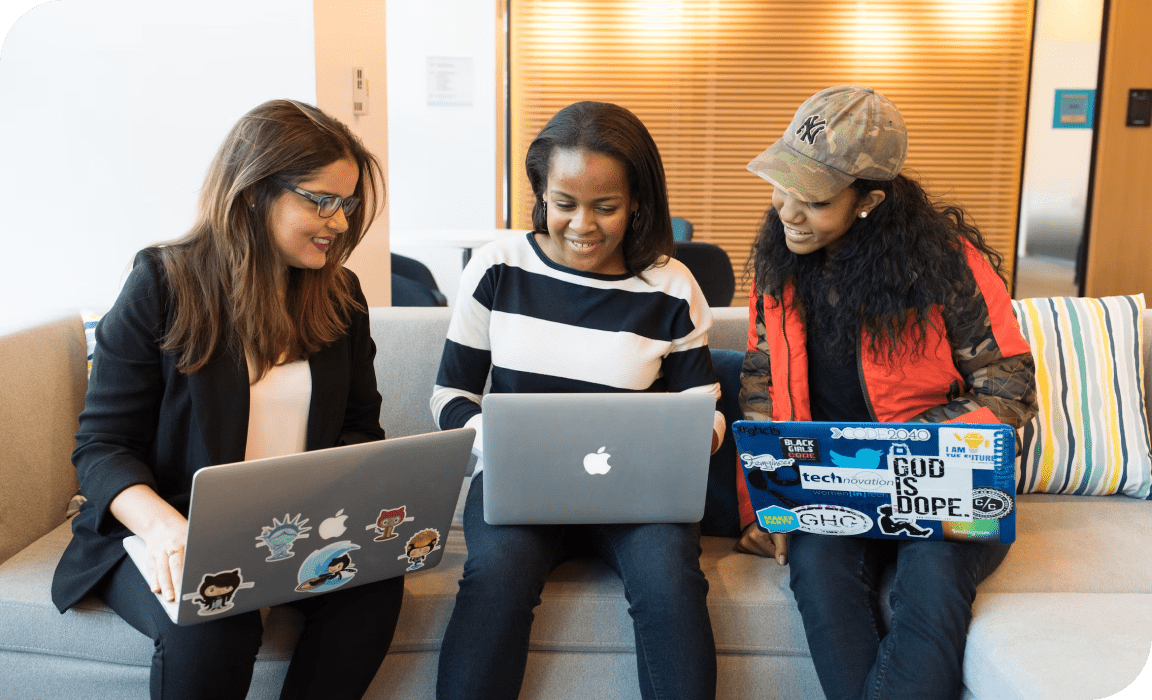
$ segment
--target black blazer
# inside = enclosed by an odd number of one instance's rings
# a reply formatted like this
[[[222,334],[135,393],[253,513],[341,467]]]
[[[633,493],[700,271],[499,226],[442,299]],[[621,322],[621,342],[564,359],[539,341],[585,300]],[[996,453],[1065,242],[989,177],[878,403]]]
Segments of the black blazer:
[[[175,355],[160,351],[160,341],[173,320],[174,305],[162,262],[155,247],[138,252],[132,271],[113,308],[102,319],[96,330],[96,345],[84,410],[80,416],[73,459],[82,493],[88,500],[73,521],[73,538],[57,566],[52,585],[52,600],[62,613],[84,597],[125,554],[121,540],[131,534],[109,511],[110,502],[126,487],[145,483],[186,516],[193,474],[202,467],[244,460],[249,409],[248,369],[244,359],[226,348],[218,349],[202,369],[190,375],[177,372]],[[309,357],[312,385],[305,446],[310,450],[383,439],[379,418],[381,405],[373,365],[375,353],[367,311],[353,311],[346,335]],[[368,308],[355,274],[344,271],[353,278],[355,299]]]

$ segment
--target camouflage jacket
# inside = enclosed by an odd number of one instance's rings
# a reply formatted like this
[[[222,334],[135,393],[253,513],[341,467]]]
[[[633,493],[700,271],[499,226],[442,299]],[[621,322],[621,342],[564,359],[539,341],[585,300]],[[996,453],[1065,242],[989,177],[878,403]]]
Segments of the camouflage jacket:
[[[954,320],[948,309],[934,308],[924,342],[902,362],[893,364],[869,350],[863,342],[858,346],[856,360],[860,384],[873,420],[888,422],[943,422],[987,406],[1001,422],[1019,429],[1037,412],[1034,359],[1022,335],[1003,282],[976,249],[966,244],[967,262],[976,282],[983,322],[953,345],[947,338]],[[751,291],[749,302],[749,344],[742,367],[739,404],[745,418],[751,420],[810,420],[805,328],[798,311],[791,305],[792,291],[788,288],[781,303]],[[753,521],[743,478],[738,479],[742,526]]]

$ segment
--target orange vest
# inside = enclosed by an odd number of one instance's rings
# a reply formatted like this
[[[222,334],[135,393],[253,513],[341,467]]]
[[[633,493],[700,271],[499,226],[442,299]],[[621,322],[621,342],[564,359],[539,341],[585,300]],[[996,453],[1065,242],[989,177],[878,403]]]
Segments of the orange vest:
[[[939,306],[931,309],[925,338],[918,353],[907,350],[893,362],[888,361],[885,346],[873,352],[863,338],[857,358],[858,374],[866,401],[874,420],[882,422],[904,422],[935,406],[946,404],[965,390],[965,381],[955,366]],[[793,302],[794,289],[790,286],[785,289],[782,305],[770,297],[764,297],[764,317],[772,376],[771,393],[773,420],[811,421],[805,327]],[[987,306],[993,334],[1004,358],[1031,352],[1021,333],[1003,283],[991,266],[971,244],[965,241],[967,260]],[[755,349],[757,342],[755,324],[749,323],[749,349]],[[755,293],[753,289],[749,309],[754,309]]]
[[[954,363],[940,308],[935,306],[930,312],[930,321],[920,352],[907,351],[890,363],[884,346],[874,353],[862,337],[857,359],[858,376],[865,399],[874,420],[881,422],[906,422],[933,407],[945,404],[969,389]],[[805,327],[793,304],[794,290],[790,285],[784,291],[783,304],[765,296],[763,303],[766,339],[770,359],[772,418],[777,421],[811,421]],[[971,244],[965,241],[964,246],[968,265],[982,294],[990,323],[990,330],[1003,358],[1032,352],[1012,311],[1011,300],[1002,281],[991,266]],[[754,517],[742,468],[737,460],[737,495],[742,528],[753,522]],[[750,353],[757,349],[756,310],[757,296],[753,288],[749,302],[750,316],[748,346]]]

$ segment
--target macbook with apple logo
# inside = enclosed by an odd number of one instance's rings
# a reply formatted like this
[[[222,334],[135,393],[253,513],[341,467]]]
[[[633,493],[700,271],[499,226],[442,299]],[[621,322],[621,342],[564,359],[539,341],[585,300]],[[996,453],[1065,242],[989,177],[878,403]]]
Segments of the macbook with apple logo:
[[[475,435],[473,429],[459,429],[204,468],[194,474],[183,575],[175,602],[156,595],[176,624],[187,625],[274,605],[435,567],[441,560]],[[147,568],[144,540],[134,535],[124,540],[124,547],[143,573]]]
[[[703,516],[716,403],[714,395],[699,393],[496,394],[487,394],[482,402],[483,424],[484,517],[489,524],[563,524],[661,522],[696,522]]]

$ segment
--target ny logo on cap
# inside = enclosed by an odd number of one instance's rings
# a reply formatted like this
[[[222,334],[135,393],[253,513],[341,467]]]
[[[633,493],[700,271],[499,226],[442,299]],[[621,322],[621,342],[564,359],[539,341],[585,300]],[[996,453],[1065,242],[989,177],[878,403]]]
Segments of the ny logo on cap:
[[[807,142],[808,144],[813,145],[816,137],[819,133],[823,131],[827,122],[819,115],[813,115],[808,117],[796,131],[801,141]]]

